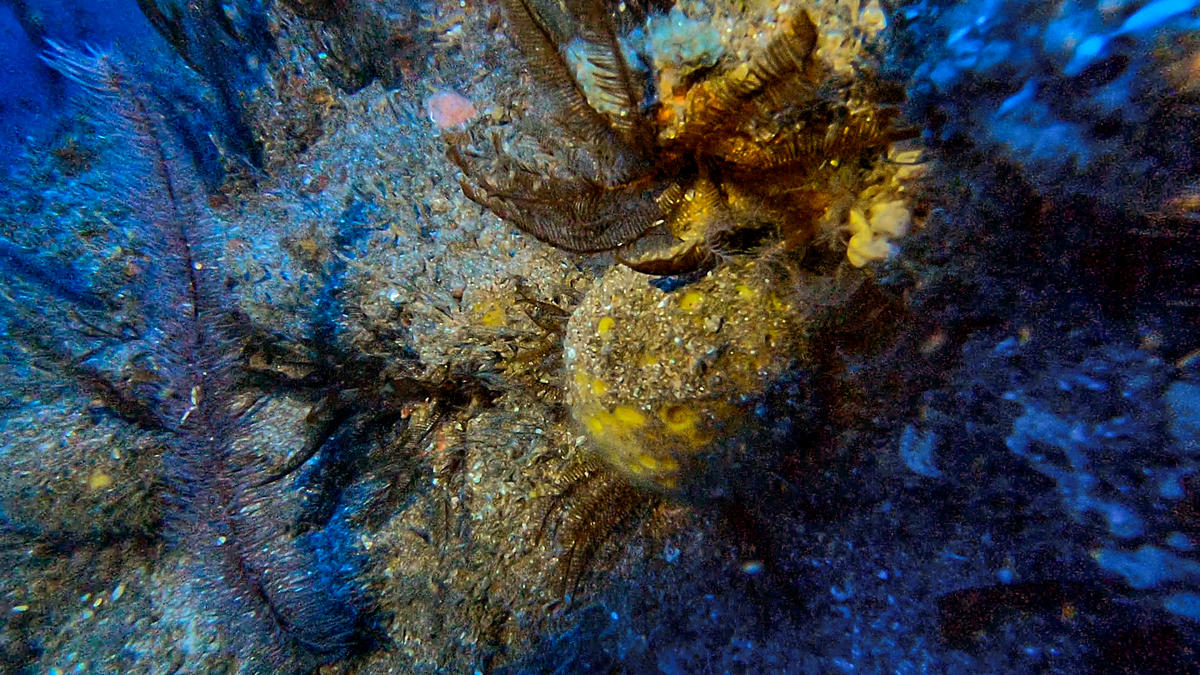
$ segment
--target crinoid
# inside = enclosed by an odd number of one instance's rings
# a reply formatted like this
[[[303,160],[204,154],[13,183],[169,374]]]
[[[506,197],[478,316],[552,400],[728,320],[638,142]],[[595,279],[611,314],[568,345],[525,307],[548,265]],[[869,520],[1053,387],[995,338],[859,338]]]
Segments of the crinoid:
[[[822,36],[806,8],[770,9],[756,19],[743,15],[691,19],[678,5],[667,14],[651,14],[642,27],[621,33],[622,13],[610,11],[602,0],[565,0],[565,11],[536,0],[502,0],[510,34],[553,103],[554,121],[561,131],[543,127],[535,146],[511,147],[526,140],[493,133],[490,144],[475,131],[452,134],[447,155],[464,172],[464,194],[529,234],[556,247],[580,253],[614,251],[619,261],[640,272],[671,275],[709,266],[722,256],[771,244],[803,252],[821,230],[854,230],[851,206],[861,197],[840,194],[848,184],[857,188],[893,142],[916,135],[896,125],[900,94],[858,63],[867,59],[858,3],[829,3],[849,38]]]
[[[631,535],[652,513],[662,500],[660,496],[642,490],[595,458],[585,456],[574,460],[550,488],[549,503],[544,515],[539,535],[557,536],[564,548],[558,562],[561,588],[564,594],[573,593],[584,580],[603,551]]]

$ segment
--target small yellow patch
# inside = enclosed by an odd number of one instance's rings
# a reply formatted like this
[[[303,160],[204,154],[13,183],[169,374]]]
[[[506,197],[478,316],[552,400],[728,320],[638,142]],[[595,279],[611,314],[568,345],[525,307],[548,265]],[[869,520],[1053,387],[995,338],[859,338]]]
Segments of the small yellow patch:
[[[608,413],[601,413],[589,416],[584,419],[584,423],[590,433],[594,436],[599,436],[605,429],[604,416]]]
[[[113,478],[107,473],[101,470],[97,470],[90,475],[88,479],[88,487],[92,490],[103,490],[109,488],[113,485]]]
[[[326,247],[323,246],[313,238],[309,237],[305,237],[297,242],[298,248],[306,254],[311,255],[324,251]]]
[[[604,443],[623,438],[632,432],[645,426],[646,417],[631,406],[621,405],[610,411],[602,410],[582,418],[583,423],[595,440]]]
[[[745,300],[750,300],[754,298],[756,294],[754,290],[749,285],[742,283],[738,283],[735,289],[740,299]]]
[[[891,249],[885,237],[874,237],[868,232],[853,235],[848,243],[847,258],[854,267],[862,267],[872,262],[888,259]]]
[[[573,378],[576,389],[580,391],[587,391],[596,396],[602,396],[608,392],[608,385],[602,379],[594,377],[584,372],[580,371],[575,373]]]
[[[606,316],[597,321],[596,332],[599,337],[606,337],[612,330],[615,325],[614,318]]]
[[[644,452],[634,456],[634,462],[628,469],[637,474],[644,474],[648,472],[660,474],[659,482],[669,481],[674,485],[674,478],[661,475],[679,470],[679,463],[672,457],[668,455],[657,456]]]
[[[631,429],[639,428],[645,425],[647,419],[640,412],[631,406],[623,405],[614,408],[612,414],[616,421],[625,426]]]
[[[660,462],[653,456],[649,454],[643,453],[637,456],[636,459],[638,465],[650,471],[657,471],[660,466]]]
[[[504,326],[506,322],[506,313],[502,307],[496,306],[481,314],[480,322],[484,327],[493,328]]]
[[[848,221],[848,226],[851,233],[856,236],[861,235],[865,235],[869,238],[871,231],[869,224],[864,213],[859,209],[855,208],[850,211]]]
[[[680,309],[687,311],[691,311],[699,307],[703,300],[703,294],[696,291],[687,291],[681,298],[679,304]]]
[[[1072,621],[1078,616],[1078,609],[1072,602],[1065,602],[1061,608],[1061,616],[1064,621]]]
[[[662,409],[659,413],[659,417],[669,432],[678,436],[689,436],[695,433],[700,417],[698,413],[693,409],[680,404],[673,404]]]

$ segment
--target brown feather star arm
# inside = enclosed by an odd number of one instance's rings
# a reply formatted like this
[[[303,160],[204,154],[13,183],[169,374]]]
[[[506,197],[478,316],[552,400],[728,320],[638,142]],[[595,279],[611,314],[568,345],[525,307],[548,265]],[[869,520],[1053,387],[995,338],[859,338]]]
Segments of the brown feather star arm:
[[[845,161],[858,156],[883,151],[892,143],[914,137],[916,133],[915,129],[893,125],[900,111],[895,106],[861,110],[839,115],[827,122],[795,124],[784,127],[766,139],[755,138],[745,133],[727,135],[708,149],[711,155],[743,171],[786,169],[801,171],[811,170],[827,162]]]
[[[684,147],[704,147],[707,138],[719,137],[722,131],[744,119],[741,112],[761,95],[778,99],[775,88],[795,88],[797,79],[809,78],[817,35],[816,28],[806,12],[801,10],[782,21],[777,34],[763,50],[739,65],[733,67],[692,87],[686,94],[685,116],[675,130],[667,129],[665,135]]]
[[[576,78],[573,69],[560,48],[562,38],[547,22],[532,0],[500,0],[508,23],[510,36],[524,56],[531,73],[546,89],[550,99],[557,108],[558,117],[564,128],[573,136],[586,142],[619,147],[622,153],[638,154],[612,124],[608,117],[598,111],[589,103],[582,86]],[[613,69],[624,62],[618,50],[614,56],[611,50],[605,60],[613,61]],[[620,72],[609,70],[606,76],[620,80]],[[614,82],[612,87],[614,91],[620,87]],[[602,48],[597,54],[605,54]],[[623,73],[629,74],[627,66]]]
[[[595,74],[597,88],[603,102],[603,109],[615,111],[609,118],[611,126],[633,147],[644,147],[653,143],[655,133],[648,119],[642,112],[644,102],[642,90],[644,84],[642,76],[630,68],[619,42],[616,28],[602,0],[567,0],[567,7],[580,21],[580,38],[587,47],[585,51]]]
[[[549,178],[508,159],[509,170],[498,174],[482,171],[452,143],[447,150],[448,157],[471,179],[460,180],[464,195],[532,236],[553,246],[578,253],[591,253],[611,250],[638,238],[662,220],[662,213],[655,199],[665,187],[650,179],[612,188],[584,177]]]

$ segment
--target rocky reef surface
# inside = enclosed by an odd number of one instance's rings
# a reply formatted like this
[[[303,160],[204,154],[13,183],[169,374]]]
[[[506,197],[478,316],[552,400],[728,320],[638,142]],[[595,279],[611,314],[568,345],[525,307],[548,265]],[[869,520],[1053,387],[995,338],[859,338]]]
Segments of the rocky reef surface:
[[[0,600],[0,668],[16,672],[632,673],[777,672],[1190,672],[1200,645],[1200,160],[1200,9],[1190,1],[773,2],[286,1],[226,3],[138,2],[160,40],[113,48],[63,44],[45,53],[61,97],[58,122],[11,161],[0,213],[0,548],[7,582]],[[15,2],[14,16],[29,35],[54,39],[53,23]]]

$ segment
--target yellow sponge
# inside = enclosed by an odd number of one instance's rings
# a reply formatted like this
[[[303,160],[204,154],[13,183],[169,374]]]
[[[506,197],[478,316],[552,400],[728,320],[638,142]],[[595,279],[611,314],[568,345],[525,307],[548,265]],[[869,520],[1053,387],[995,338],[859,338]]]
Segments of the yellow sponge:
[[[693,494],[709,486],[696,485],[699,476],[721,475],[721,467],[701,466],[716,456],[708,451],[741,430],[747,417],[744,403],[806,357],[805,308],[790,305],[774,291],[772,276],[753,262],[726,264],[684,288],[668,293],[652,285],[648,277],[623,267],[612,268],[585,299],[569,321],[566,338],[567,400],[573,416],[585,432],[596,452],[609,464],[642,485],[677,495]]]

